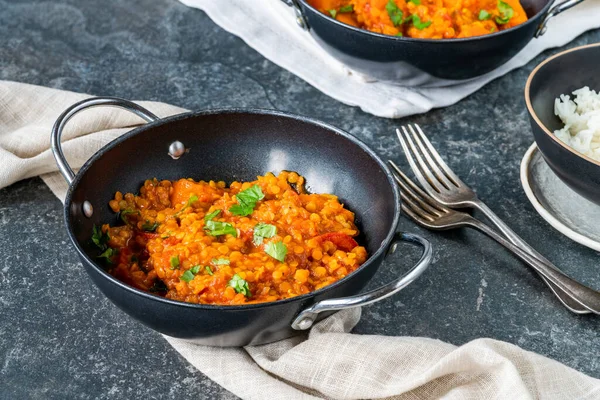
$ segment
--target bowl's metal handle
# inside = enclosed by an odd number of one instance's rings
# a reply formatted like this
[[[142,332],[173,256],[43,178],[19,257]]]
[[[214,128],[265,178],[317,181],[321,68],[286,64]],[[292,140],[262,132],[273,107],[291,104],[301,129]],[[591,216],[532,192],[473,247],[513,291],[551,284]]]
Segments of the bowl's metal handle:
[[[148,122],[157,121],[158,117],[144,108],[130,101],[113,97],[93,97],[79,102],[73,105],[66,110],[59,116],[52,129],[51,136],[51,148],[55,158],[59,170],[69,185],[71,185],[75,175],[72,169],[69,165],[62,150],[61,143],[61,138],[64,127],[74,115],[83,110],[99,106],[105,106],[121,108],[134,113]]]
[[[547,29],[547,24],[549,20],[557,15],[570,8],[580,3],[585,0],[568,0],[558,4],[552,6],[543,18],[538,27],[534,35],[535,39],[539,37],[546,33]]]
[[[305,330],[310,328],[315,321],[319,313],[329,311],[337,311],[348,308],[363,306],[377,302],[393,295],[404,288],[411,283],[423,273],[431,263],[432,257],[432,248],[430,242],[420,236],[408,233],[396,233],[388,250],[386,256],[394,253],[399,242],[408,242],[423,246],[423,252],[419,261],[410,271],[400,278],[392,282],[371,291],[365,293],[350,297],[323,300],[300,312],[291,325],[294,330]]]
[[[309,28],[306,18],[303,13],[299,3],[298,4],[298,0],[282,0],[285,4],[293,8],[296,18],[296,22],[298,26],[305,30],[308,30]]]

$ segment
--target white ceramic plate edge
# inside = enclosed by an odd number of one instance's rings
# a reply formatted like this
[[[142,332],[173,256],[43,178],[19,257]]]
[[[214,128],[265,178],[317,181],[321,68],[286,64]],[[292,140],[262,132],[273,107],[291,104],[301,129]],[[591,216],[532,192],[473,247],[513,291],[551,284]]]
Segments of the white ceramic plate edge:
[[[573,240],[596,251],[600,251],[600,243],[585,236],[573,230],[554,217],[551,213],[547,211],[537,198],[531,188],[531,184],[529,178],[529,166],[534,153],[537,149],[537,145],[533,143],[526,152],[521,162],[520,169],[520,175],[521,183],[527,197],[540,216],[561,233]]]

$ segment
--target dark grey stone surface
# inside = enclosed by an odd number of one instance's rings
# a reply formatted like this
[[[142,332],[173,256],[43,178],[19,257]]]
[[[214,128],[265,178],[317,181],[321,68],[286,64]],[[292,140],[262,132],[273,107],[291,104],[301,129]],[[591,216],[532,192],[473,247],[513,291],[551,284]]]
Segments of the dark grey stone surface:
[[[87,93],[166,102],[192,109],[237,106],[274,108],[312,116],[345,129],[366,142],[384,158],[391,158],[405,166],[392,131],[401,124],[414,121],[424,127],[448,162],[516,231],[572,276],[600,289],[599,254],[564,238],[541,219],[529,204],[519,184],[519,161],[532,140],[522,94],[527,75],[538,62],[558,50],[547,52],[519,70],[493,82],[454,106],[401,120],[382,120],[334,101],[291,74],[269,62],[238,39],[217,27],[200,11],[188,9],[174,0],[42,1],[0,1],[0,78]],[[86,277],[64,230],[61,204],[39,179],[30,179],[0,190],[0,398],[235,398],[193,368],[156,333],[130,319],[108,302]],[[434,337],[459,345],[481,336],[504,340],[560,361],[593,377],[600,377],[599,319],[590,316],[578,317],[567,312],[534,274],[488,239],[471,230],[441,234],[425,232],[403,218],[400,228],[422,233],[436,245],[435,263],[422,279],[393,298],[365,309],[356,333]],[[410,265],[411,249],[402,257],[396,257],[373,284],[382,283]],[[584,34],[566,47],[600,41],[600,31]]]

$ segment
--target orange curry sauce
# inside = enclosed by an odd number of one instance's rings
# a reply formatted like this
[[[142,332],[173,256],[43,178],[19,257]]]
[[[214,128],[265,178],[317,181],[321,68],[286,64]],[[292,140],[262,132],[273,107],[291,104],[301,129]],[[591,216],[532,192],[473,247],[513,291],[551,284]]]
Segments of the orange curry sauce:
[[[344,23],[374,32],[389,35],[433,39],[461,38],[484,35],[513,27],[527,21],[527,16],[519,0],[306,0],[314,7],[320,11]]]
[[[100,259],[105,262],[110,273],[122,281],[142,290],[151,291],[171,299],[188,302],[229,305],[268,302],[305,294],[337,281],[357,269],[367,258],[367,251],[353,239],[359,233],[354,223],[354,214],[343,207],[336,196],[329,194],[309,194],[304,191],[304,178],[293,172],[283,172],[277,176],[269,173],[252,182],[233,182],[228,189],[224,182],[196,182],[190,179],[174,181],[147,180],[136,195],[117,192],[109,204],[113,212],[119,212],[124,224],[120,226],[105,225],[94,229],[93,241],[100,249]]]

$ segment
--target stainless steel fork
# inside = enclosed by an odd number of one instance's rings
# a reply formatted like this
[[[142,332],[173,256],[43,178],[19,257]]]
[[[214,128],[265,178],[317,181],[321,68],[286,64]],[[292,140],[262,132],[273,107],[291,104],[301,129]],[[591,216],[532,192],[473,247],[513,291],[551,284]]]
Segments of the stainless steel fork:
[[[423,227],[433,230],[447,230],[464,227],[474,228],[484,233],[505,247],[518,257],[556,287],[570,296],[571,300],[586,308],[596,314],[600,314],[600,299],[596,291],[586,287],[557,270],[550,267],[521,248],[508,241],[501,235],[482,222],[476,219],[467,213],[451,209],[442,205],[422,190],[401,171],[397,170],[394,176],[401,190],[402,206],[402,211],[413,220]]]
[[[500,231],[508,240],[550,267],[558,271],[560,270],[521,238],[505,223],[483,202],[477,197],[476,193],[461,180],[446,164],[432,145],[418,125],[412,126],[408,124],[408,128],[403,126],[401,131],[397,129],[397,134],[405,154],[415,175],[427,193],[441,204],[451,208],[472,208],[477,209],[483,213]],[[564,292],[550,282],[542,275],[544,281],[566,308],[575,313],[582,314],[591,312],[588,307],[572,300],[572,296]],[[600,302],[600,293],[597,294]],[[397,168],[392,162],[392,167]]]

